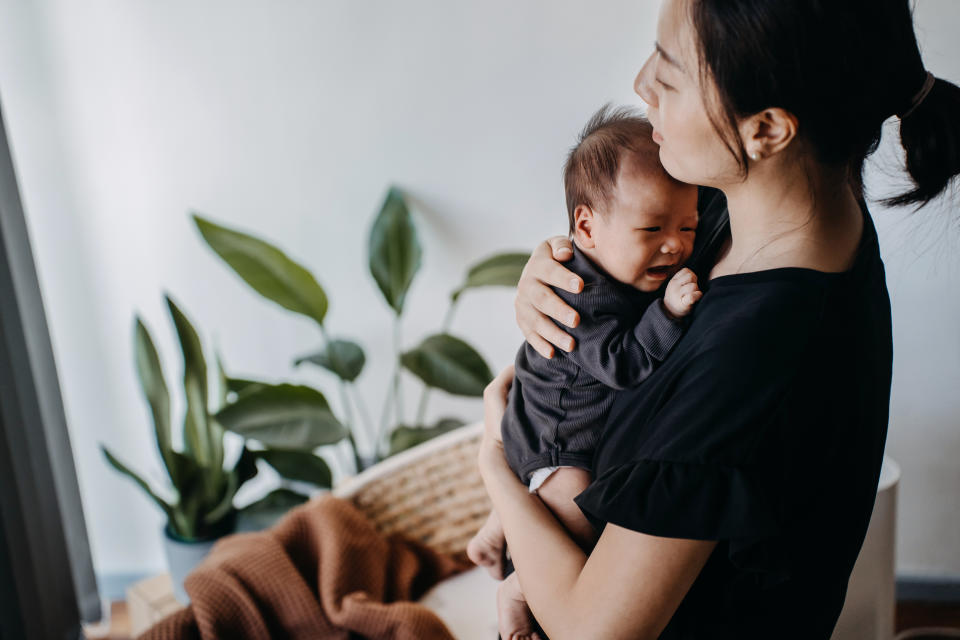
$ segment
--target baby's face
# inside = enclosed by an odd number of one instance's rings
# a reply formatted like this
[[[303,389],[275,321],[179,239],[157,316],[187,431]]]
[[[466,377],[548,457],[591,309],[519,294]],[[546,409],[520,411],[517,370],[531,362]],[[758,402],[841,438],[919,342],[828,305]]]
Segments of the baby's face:
[[[624,162],[612,197],[603,215],[595,215],[593,220],[594,260],[614,279],[643,291],[656,291],[680,269],[691,254],[698,220],[697,205],[697,187],[690,185],[680,184],[655,174],[638,170],[629,162]]]

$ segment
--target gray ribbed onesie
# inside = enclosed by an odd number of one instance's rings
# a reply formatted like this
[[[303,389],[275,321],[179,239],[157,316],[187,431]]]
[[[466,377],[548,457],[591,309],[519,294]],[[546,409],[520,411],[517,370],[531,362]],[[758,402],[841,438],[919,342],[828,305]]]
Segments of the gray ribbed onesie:
[[[561,327],[576,339],[576,348],[570,354],[556,348],[553,359],[542,358],[527,342],[519,349],[515,363],[515,375],[501,427],[507,461],[523,482],[527,483],[531,472],[543,467],[572,466],[591,469],[594,448],[617,390],[635,386],[644,380],[664,359],[680,338],[685,322],[672,320],[664,310],[659,292],[644,292],[614,280],[594,264],[574,245],[574,258],[563,265],[583,278],[585,287],[578,295],[554,288],[559,296],[580,312],[581,322],[577,328]]]

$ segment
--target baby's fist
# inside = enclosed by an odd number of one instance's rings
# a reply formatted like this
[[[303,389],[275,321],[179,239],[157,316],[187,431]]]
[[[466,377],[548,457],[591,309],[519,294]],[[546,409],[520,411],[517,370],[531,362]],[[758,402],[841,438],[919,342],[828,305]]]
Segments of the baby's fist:
[[[688,268],[683,268],[674,275],[668,283],[663,300],[664,306],[669,313],[676,318],[682,318],[689,314],[693,306],[703,295],[698,286],[696,274]]]

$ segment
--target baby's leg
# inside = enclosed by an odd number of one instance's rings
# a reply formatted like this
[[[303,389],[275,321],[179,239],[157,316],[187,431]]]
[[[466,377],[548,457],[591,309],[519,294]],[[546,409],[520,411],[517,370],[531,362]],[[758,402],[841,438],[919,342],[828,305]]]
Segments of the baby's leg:
[[[504,580],[504,562],[505,540],[503,530],[495,511],[491,510],[490,514],[482,527],[469,542],[467,549],[467,556],[477,565],[486,567],[491,576],[498,580]]]
[[[589,485],[591,478],[590,472],[581,468],[564,466],[551,473],[537,490],[537,494],[563,525],[582,549],[588,554],[596,543],[597,534],[593,527],[573,500],[575,496],[582,492]]]
[[[578,545],[588,553],[594,546],[597,536],[592,526],[573,501],[574,497],[584,490],[590,482],[591,477],[589,472],[581,468],[564,466],[553,471],[536,490],[536,493],[567,530]],[[504,578],[504,561],[505,541],[503,530],[495,511],[491,511],[485,523],[468,544],[467,555],[477,566],[485,566],[494,578],[500,580]]]
[[[543,640],[542,636],[536,632],[536,623],[521,590],[517,574],[514,572],[499,585],[497,593],[498,627],[500,640]]]

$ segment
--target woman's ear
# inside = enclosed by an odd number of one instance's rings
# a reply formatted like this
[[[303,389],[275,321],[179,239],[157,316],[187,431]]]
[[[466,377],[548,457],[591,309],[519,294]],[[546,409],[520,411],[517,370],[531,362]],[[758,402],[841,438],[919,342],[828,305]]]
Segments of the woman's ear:
[[[593,236],[593,232],[595,219],[595,213],[588,205],[580,204],[575,208],[574,215],[574,236],[579,246],[587,249],[591,249],[595,248],[595,241]]]
[[[740,121],[740,131],[748,157],[755,162],[776,154],[784,150],[796,137],[798,129],[798,121],[795,115],[781,108],[768,108]]]

